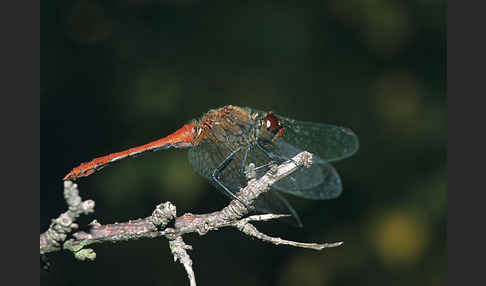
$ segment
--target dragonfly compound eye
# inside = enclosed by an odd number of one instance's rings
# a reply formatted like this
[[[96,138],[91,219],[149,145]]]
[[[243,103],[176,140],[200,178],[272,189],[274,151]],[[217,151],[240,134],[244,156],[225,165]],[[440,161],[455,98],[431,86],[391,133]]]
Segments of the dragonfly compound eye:
[[[267,130],[271,130],[270,129],[272,126],[272,124],[270,120],[266,120],[266,126]]]
[[[273,113],[269,112],[270,113],[267,113],[263,120],[265,126],[267,130],[274,134],[277,134],[282,132],[283,131],[282,127],[283,127],[282,121],[277,118]]]

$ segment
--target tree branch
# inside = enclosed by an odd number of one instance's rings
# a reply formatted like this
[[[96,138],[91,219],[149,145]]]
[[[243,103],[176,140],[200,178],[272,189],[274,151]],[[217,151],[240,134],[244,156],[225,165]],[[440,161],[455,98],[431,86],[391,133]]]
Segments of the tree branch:
[[[143,238],[154,238],[164,236],[169,240],[169,245],[174,257],[175,261],[179,260],[183,265],[188,275],[191,285],[196,285],[191,260],[186,250],[193,248],[182,241],[182,235],[195,232],[201,235],[225,227],[232,227],[236,228],[245,234],[277,245],[281,244],[304,248],[319,250],[326,248],[340,246],[342,242],[324,244],[295,242],[269,236],[258,231],[250,222],[257,221],[264,221],[288,216],[272,214],[258,215],[242,218],[248,213],[248,209],[238,200],[233,200],[222,210],[206,214],[195,214],[187,213],[176,218],[176,208],[172,203],[168,202],[158,205],[151,216],[144,218],[121,223],[102,225],[95,221],[91,223],[91,229],[87,232],[80,231],[73,233],[79,226],[74,222],[80,214],[87,214],[94,211],[94,202],[90,200],[83,201],[78,193],[77,185],[67,180],[64,184],[64,193],[69,209],[52,222],[48,230],[40,235],[40,253],[45,254],[63,249],[72,251],[77,259],[83,260],[88,259],[93,260],[96,256],[93,250],[85,247],[95,243],[125,241]],[[258,179],[251,179],[245,187],[236,196],[247,205],[251,205],[261,194],[269,190],[270,186],[301,167],[309,167],[312,162],[312,155],[307,152],[302,152],[279,166],[273,166],[265,175]],[[166,228],[167,224],[175,219],[174,228]],[[72,233],[72,238],[67,237]]]

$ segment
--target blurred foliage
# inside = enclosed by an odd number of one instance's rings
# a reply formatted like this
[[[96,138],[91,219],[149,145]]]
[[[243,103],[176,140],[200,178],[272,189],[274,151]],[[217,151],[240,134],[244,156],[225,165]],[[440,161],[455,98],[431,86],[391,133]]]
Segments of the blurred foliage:
[[[185,239],[195,248],[191,253],[198,282],[203,285],[441,285],[446,281],[447,156],[446,49],[446,2],[436,0],[264,1],[128,0],[77,0],[73,1],[42,1],[41,6],[41,197],[40,230],[44,231],[53,217],[64,210],[61,178],[73,167],[94,157],[144,143],[166,135],[209,109],[229,104],[274,111],[289,117],[350,127],[360,136],[361,148],[355,156],[335,164],[343,180],[344,194],[336,200],[312,201],[290,198],[304,221],[303,230],[277,223],[261,225],[262,229],[279,236],[301,241],[345,241],[342,247],[318,252],[269,245],[243,236],[235,231],[225,230],[202,237],[190,236]],[[222,207],[227,200],[192,171],[183,150],[168,150],[121,162],[79,182],[82,197],[96,200],[96,216],[84,218],[86,223],[93,219],[106,223],[148,216],[158,203],[169,200],[177,205],[179,213],[212,211]],[[100,245],[96,249],[98,256],[94,263],[79,262],[67,253],[51,254],[52,271],[40,273],[42,285],[187,285],[183,266],[173,262],[166,241],[143,240],[115,245]]]

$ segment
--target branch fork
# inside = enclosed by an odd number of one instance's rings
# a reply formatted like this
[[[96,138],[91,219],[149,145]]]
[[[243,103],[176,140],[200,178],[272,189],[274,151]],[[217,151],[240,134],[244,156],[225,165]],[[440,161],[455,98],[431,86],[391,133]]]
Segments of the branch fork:
[[[233,200],[222,210],[206,214],[196,214],[186,213],[177,217],[176,208],[170,201],[157,205],[151,216],[126,222],[103,225],[94,220],[91,224],[91,229],[87,232],[80,231],[74,232],[79,226],[74,221],[82,214],[88,214],[94,212],[94,201],[90,200],[83,201],[79,195],[77,185],[69,181],[64,181],[64,195],[69,210],[53,220],[48,230],[40,235],[40,254],[44,255],[48,253],[65,249],[72,251],[77,259],[84,260],[94,260],[96,256],[94,250],[86,247],[93,243],[125,241],[143,238],[155,238],[163,236],[169,240],[169,246],[175,261],[179,261],[184,267],[188,276],[191,286],[196,285],[192,262],[187,250],[192,250],[191,246],[184,243],[182,236],[188,233],[196,233],[203,235],[211,231],[226,227],[232,227],[249,236],[278,245],[286,245],[317,250],[340,246],[344,242],[326,243],[322,244],[295,242],[276,237],[272,237],[258,231],[252,222],[273,220],[288,216],[275,214],[254,215],[244,218],[248,213],[248,209],[237,200]],[[309,167],[312,163],[312,154],[305,151],[278,166],[272,166],[268,172],[259,179],[251,178],[246,186],[236,195],[249,206],[262,194],[269,190],[270,186],[301,167]],[[165,227],[174,220],[174,227]],[[73,237],[68,239],[69,234]]]

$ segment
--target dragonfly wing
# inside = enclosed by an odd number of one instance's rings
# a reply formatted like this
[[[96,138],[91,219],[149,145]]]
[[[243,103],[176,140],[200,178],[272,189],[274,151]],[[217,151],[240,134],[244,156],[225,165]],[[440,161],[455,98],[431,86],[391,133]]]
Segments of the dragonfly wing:
[[[330,162],[340,160],[355,154],[359,147],[359,142],[358,138],[351,129],[327,124],[301,121],[297,121],[289,118],[281,117],[284,122],[284,126],[289,126],[284,131],[282,138],[284,140],[290,144],[300,149],[308,151],[317,155],[323,160]]]
[[[196,172],[210,181],[214,187],[227,196],[232,199],[212,178],[212,173],[224,160],[232,151],[230,148],[222,144],[214,144],[208,141],[204,141],[189,150],[188,155],[190,164]],[[293,217],[286,221],[293,225],[302,226],[301,220],[296,212],[283,196],[272,190],[263,194],[255,201],[253,205],[257,212],[264,213],[285,214],[289,214]],[[234,158],[223,171],[219,180],[229,190],[235,194],[247,185],[247,179],[241,171],[242,162],[245,151],[243,150],[235,154]],[[248,154],[247,163],[255,163],[258,167],[269,162],[269,160],[261,150],[256,149]],[[260,168],[255,172],[258,179],[268,171],[268,167]]]
[[[290,175],[276,183],[272,187],[282,192],[309,199],[331,199],[340,195],[342,191],[341,179],[333,166],[315,155],[314,155],[312,165],[308,168],[304,167],[300,168]],[[289,144],[282,140],[277,140],[274,145],[279,152],[290,158],[301,152],[301,150]]]
[[[352,130],[348,128],[328,124],[294,120],[280,115],[276,115],[278,119],[282,120],[284,131],[281,138],[290,144],[298,148],[312,153],[317,155],[322,159],[328,162],[340,160],[355,154],[359,147],[359,142],[358,138]],[[246,108],[263,116],[267,113],[266,112],[250,108]]]
[[[226,195],[228,195],[212,178],[212,174],[231,153],[233,150],[223,144],[215,144],[208,141],[203,141],[198,145],[189,149],[188,158],[191,165],[196,172],[207,179],[220,191]],[[235,194],[243,187],[247,184],[245,177],[241,174],[237,163],[239,154],[237,153],[234,160],[227,165],[221,173],[220,182],[233,193]]]

